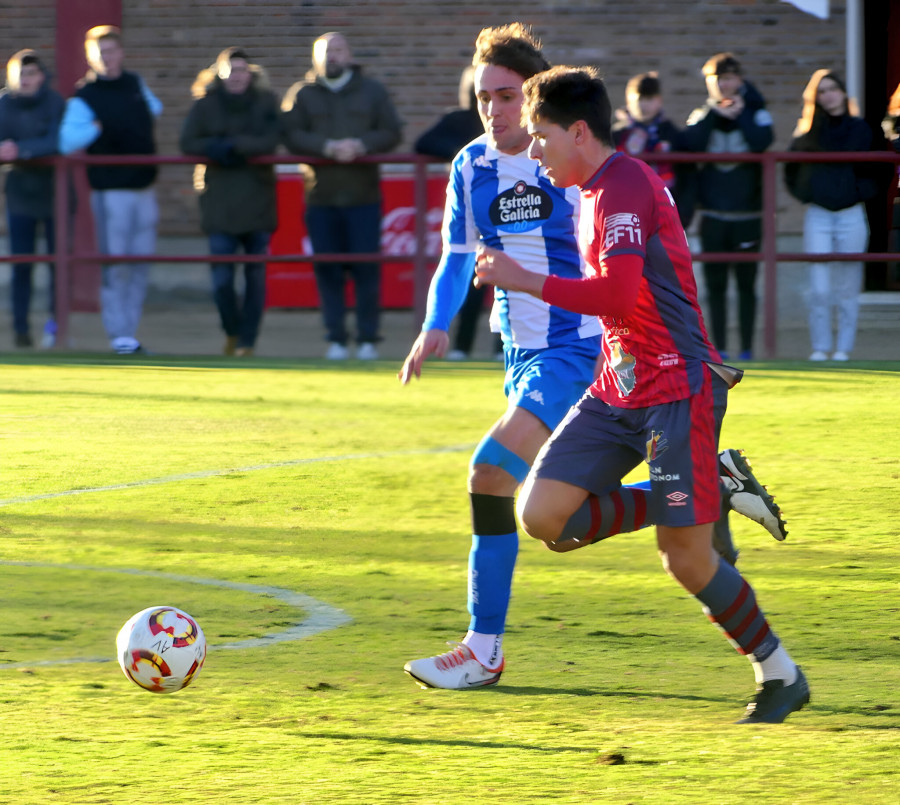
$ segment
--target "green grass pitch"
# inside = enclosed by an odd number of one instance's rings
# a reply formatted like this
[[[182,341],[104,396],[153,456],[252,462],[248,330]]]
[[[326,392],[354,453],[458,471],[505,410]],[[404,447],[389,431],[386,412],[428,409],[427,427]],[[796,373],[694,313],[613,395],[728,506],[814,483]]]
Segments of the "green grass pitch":
[[[404,389],[395,379],[396,365],[171,359],[118,360],[76,356],[7,358],[2,362],[2,474],[0,520],[0,803],[12,805],[247,803],[286,805],[345,803],[691,803],[897,803],[900,729],[900,364],[851,364],[842,368],[757,363],[732,393],[722,446],[743,447],[787,514],[790,536],[780,545],[750,521],[731,516],[742,568],[778,634],[811,680],[813,703],[779,727],[734,726],[753,690],[752,671],[660,567],[650,529],[561,557],[523,537],[506,640],[507,670],[497,688],[468,692],[422,691],[401,671],[405,660],[438,652],[466,630],[465,583],[469,521],[465,476],[470,450],[502,409],[502,374],[496,365],[428,363],[422,380]],[[199,620],[213,649],[191,687],[172,696],[152,695],[127,682],[114,660],[115,632],[138,609],[161,603],[182,607]],[[316,601],[345,614],[350,621],[294,640],[267,640],[313,618]]]

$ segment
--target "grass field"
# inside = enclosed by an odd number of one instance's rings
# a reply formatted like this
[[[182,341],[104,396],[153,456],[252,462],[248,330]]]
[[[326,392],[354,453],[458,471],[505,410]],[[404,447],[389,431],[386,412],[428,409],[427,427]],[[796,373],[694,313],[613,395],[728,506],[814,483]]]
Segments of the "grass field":
[[[438,652],[464,632],[469,518],[464,482],[469,451],[502,408],[501,373],[494,364],[428,364],[423,381],[402,389],[391,365],[166,360],[124,361],[73,356],[3,361],[0,596],[0,804],[169,803],[663,803],[897,803],[900,796],[900,525],[900,364],[853,364],[841,369],[759,363],[733,393],[722,445],[744,448],[787,512],[791,535],[780,545],[750,521],[732,517],[742,567],[781,638],[811,680],[813,702],[783,725],[767,728],[732,725],[753,693],[753,674],[703,616],[696,602],[662,574],[650,529],[559,556],[523,537],[506,642],[507,670],[497,688],[470,692],[423,691],[401,672],[405,660]],[[116,631],[132,613],[159,602],[180,607],[197,617],[213,649],[192,687],[170,696],[148,694],[127,681],[113,658]],[[317,618],[317,605],[347,616],[299,639],[271,639]]]

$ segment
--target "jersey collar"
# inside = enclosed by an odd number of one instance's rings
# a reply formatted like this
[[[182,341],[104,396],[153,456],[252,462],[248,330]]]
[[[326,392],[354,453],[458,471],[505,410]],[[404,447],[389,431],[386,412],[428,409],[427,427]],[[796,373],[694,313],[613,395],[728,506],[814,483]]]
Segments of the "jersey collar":
[[[613,152],[604,162],[594,174],[589,178],[585,184],[579,188],[583,191],[592,191],[600,181],[603,175],[614,162],[624,155],[620,152]]]

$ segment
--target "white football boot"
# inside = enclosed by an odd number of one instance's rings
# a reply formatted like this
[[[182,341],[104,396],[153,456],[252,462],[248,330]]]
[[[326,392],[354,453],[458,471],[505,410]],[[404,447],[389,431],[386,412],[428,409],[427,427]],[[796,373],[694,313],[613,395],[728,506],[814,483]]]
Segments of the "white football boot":
[[[740,450],[726,449],[719,454],[721,480],[728,492],[731,509],[760,524],[778,541],[783,541],[788,533],[781,509],[763,485],[759,483],[753,474],[749,462]]]
[[[424,688],[435,688],[459,690],[486,686],[496,684],[499,680],[505,664],[502,659],[498,668],[490,669],[481,664],[467,645],[448,641],[448,645],[454,646],[452,650],[436,656],[407,662],[404,666],[404,671],[412,677]]]

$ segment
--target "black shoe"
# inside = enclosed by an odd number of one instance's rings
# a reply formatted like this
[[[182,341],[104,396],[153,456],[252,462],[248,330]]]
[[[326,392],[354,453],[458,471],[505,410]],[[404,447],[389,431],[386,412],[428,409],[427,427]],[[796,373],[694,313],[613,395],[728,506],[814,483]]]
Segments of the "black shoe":
[[[746,457],[741,450],[727,449],[719,452],[719,461],[720,477],[729,494],[729,501],[731,509],[760,524],[778,541],[783,541],[788,533],[781,509],[767,490],[756,478]]]
[[[764,682],[757,692],[754,701],[748,704],[744,718],[734,722],[738,724],[773,724],[782,723],[791,713],[799,710],[810,701],[810,692],[807,680],[801,669],[797,666],[797,677],[793,684],[785,686],[783,680],[772,680]]]
[[[33,346],[33,341],[31,335],[28,333],[17,333],[15,335],[15,346],[21,348],[29,348]]]

